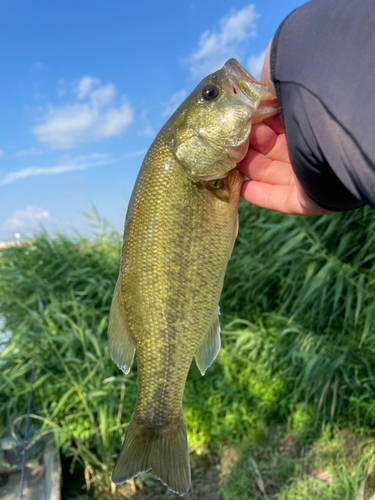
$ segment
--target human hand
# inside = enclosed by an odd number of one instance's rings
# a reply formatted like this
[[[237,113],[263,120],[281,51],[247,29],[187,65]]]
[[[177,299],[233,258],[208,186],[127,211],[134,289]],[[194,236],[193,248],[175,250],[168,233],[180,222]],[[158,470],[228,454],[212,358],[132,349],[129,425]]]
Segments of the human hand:
[[[244,181],[241,191],[241,196],[246,200],[254,205],[288,214],[310,216],[334,213],[323,208],[314,203],[305,192],[294,175],[288,154],[286,141],[280,115],[277,115],[253,126],[250,135],[249,149],[247,155],[236,167],[250,180]]]
[[[309,216],[336,213],[327,210],[314,203],[303,189],[294,174],[288,155],[286,139],[281,120],[279,114],[258,124],[254,124],[250,134],[249,149],[247,155],[236,167],[250,179],[243,183],[241,194],[243,198],[254,205],[288,214]],[[276,93],[270,77],[270,54],[271,41],[265,56],[265,61],[262,73],[261,82],[266,83],[270,92],[268,98]]]

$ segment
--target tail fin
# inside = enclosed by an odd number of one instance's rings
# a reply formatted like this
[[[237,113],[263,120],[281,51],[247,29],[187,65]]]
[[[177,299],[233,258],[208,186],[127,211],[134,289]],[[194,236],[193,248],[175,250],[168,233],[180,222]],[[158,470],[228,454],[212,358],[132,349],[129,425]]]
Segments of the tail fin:
[[[190,465],[187,444],[186,428],[183,416],[180,423],[172,435],[165,433],[158,435],[152,436],[145,436],[141,426],[137,424],[133,416],[127,430],[125,440],[112,474],[112,482],[116,484],[121,484],[142,472],[147,471],[151,469],[152,473],[156,477],[171,490],[181,496],[185,494],[190,488]]]

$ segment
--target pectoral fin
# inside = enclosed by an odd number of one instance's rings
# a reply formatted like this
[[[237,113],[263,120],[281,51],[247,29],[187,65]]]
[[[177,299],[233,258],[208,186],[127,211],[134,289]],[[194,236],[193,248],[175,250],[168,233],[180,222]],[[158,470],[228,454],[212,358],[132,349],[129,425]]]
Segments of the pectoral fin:
[[[135,343],[128,330],[121,299],[121,285],[120,280],[117,283],[112,301],[109,318],[108,337],[108,345],[111,358],[115,363],[125,374],[129,373],[135,352]]]
[[[232,243],[230,252],[228,257],[228,261],[230,259],[233,251],[234,245],[238,235],[239,225],[239,217],[238,212],[234,223],[232,238]]]
[[[203,376],[206,371],[211,365],[215,359],[220,349],[221,342],[220,339],[220,325],[219,318],[217,315],[209,331],[203,340],[195,354],[195,358],[197,366],[200,371]]]

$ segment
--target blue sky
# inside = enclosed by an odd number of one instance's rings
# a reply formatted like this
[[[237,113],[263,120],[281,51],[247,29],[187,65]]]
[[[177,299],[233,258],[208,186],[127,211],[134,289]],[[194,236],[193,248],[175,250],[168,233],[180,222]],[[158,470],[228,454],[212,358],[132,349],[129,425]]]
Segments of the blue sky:
[[[225,2],[221,0],[201,2],[106,0],[2,0],[0,20],[0,118],[0,240],[13,239],[15,232],[25,236],[41,224],[51,231],[68,231],[72,226],[84,232],[86,223],[80,213],[92,202],[102,216],[111,220],[122,230],[127,204],[142,160],[155,135],[176,107],[204,76],[219,68],[229,57],[235,57],[258,78],[265,49],[281,21],[302,2],[295,0],[264,0],[252,3],[244,1]]]

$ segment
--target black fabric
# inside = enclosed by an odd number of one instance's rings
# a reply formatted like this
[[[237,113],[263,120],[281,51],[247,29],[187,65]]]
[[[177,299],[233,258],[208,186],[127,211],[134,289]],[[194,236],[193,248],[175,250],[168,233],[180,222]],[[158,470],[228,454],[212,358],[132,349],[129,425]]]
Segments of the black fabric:
[[[271,49],[271,77],[274,83],[284,125],[291,162],[296,175],[311,198],[323,207],[338,211],[350,210],[368,202],[375,209],[375,0],[312,0],[291,13],[277,29]]]

